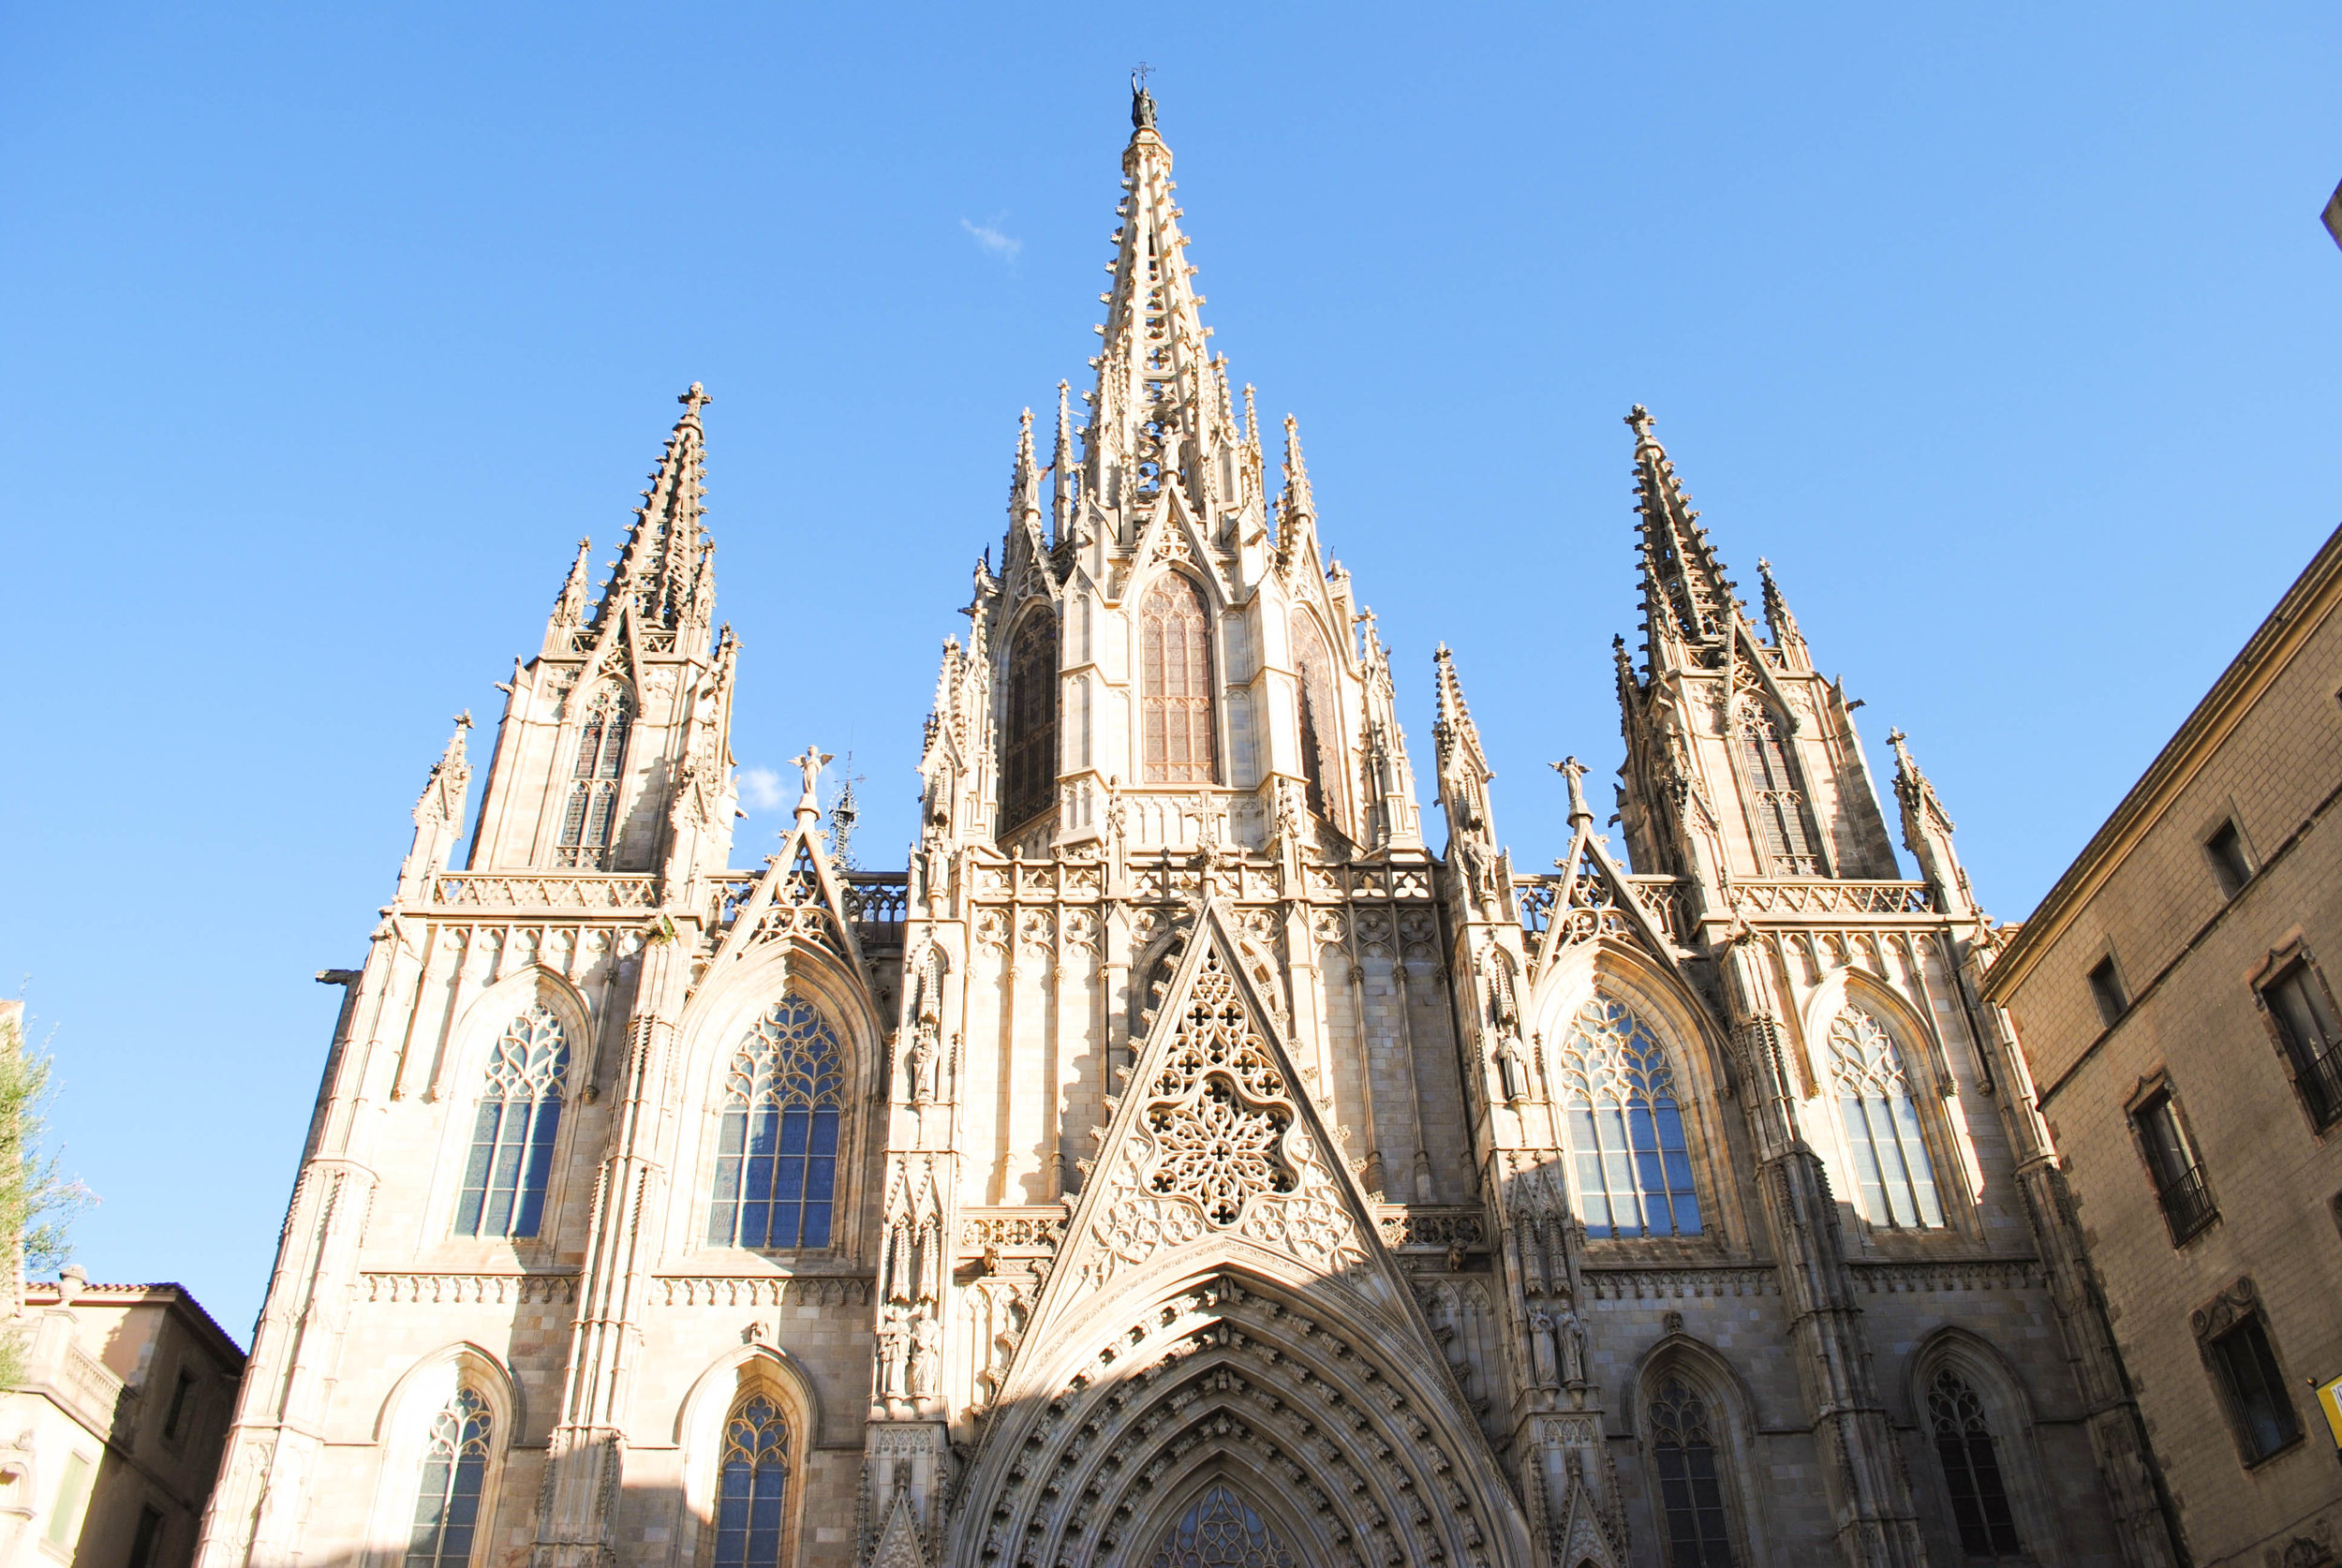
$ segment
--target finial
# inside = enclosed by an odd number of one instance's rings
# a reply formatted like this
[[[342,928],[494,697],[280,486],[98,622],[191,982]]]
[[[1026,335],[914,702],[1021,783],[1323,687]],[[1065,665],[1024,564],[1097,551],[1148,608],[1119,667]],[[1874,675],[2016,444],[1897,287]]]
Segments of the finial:
[[[1653,417],[1645,406],[1635,404],[1623,421],[1636,432],[1638,444],[1651,439],[1651,428],[1653,422]]]
[[[1255,390],[1253,384],[1247,383],[1244,389],[1246,429],[1246,438],[1248,445],[1257,450],[1260,443],[1255,405]]]
[[[1156,106],[1145,83],[1155,68],[1142,61],[1134,68],[1131,81],[1133,99],[1131,114],[1134,130],[1150,132],[1156,128]]]
[[[473,727],[474,722],[468,709],[459,713],[453,719],[454,724],[461,729],[467,730]]]
[[[694,380],[686,393],[680,395],[677,401],[687,407],[687,417],[696,418],[702,407],[713,401],[712,397],[705,392],[702,384]]]

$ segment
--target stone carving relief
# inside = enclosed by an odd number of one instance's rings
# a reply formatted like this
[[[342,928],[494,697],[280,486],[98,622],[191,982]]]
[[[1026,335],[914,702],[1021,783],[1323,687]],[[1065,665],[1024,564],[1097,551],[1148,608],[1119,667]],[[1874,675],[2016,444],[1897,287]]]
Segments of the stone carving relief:
[[[1167,1041],[1143,1059],[1134,1089],[1144,1104],[1113,1151],[1106,1191],[1113,1194],[1092,1223],[1099,1249],[1085,1268],[1089,1284],[1102,1285],[1119,1269],[1214,1232],[1228,1232],[1331,1270],[1363,1265],[1365,1250],[1331,1169],[1299,1117],[1293,1086],[1253,1017],[1223,954],[1216,945],[1203,956]]]

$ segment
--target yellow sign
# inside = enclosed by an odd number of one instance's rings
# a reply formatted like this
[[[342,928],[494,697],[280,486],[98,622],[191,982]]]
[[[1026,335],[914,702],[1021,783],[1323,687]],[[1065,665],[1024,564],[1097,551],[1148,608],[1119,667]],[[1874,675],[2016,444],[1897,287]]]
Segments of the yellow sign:
[[[2342,1448],[2342,1377],[2337,1377],[2320,1384],[2317,1389],[2318,1400],[2338,1448]]]

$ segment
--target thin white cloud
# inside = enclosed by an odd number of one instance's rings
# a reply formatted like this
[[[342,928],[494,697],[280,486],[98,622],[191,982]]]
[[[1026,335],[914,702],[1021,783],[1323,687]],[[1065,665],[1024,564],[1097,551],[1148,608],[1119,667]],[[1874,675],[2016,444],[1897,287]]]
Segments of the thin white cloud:
[[[986,224],[979,225],[966,218],[960,220],[962,228],[985,252],[1007,262],[1014,262],[1021,251],[1022,242],[1002,232],[998,226],[1001,219],[996,217]]]
[[[788,804],[781,784],[780,776],[773,770],[760,767],[749,767],[742,770],[739,776],[740,796],[745,805],[752,811],[777,811]]]

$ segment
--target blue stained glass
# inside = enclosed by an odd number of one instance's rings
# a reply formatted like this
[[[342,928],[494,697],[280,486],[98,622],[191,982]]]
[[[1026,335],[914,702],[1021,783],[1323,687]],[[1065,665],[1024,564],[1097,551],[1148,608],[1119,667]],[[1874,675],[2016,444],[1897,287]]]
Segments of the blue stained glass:
[[[788,1465],[788,1430],[784,1418],[770,1399],[755,1395],[743,1401],[727,1419],[717,1510],[716,1568],[778,1568],[783,1541]]]
[[[539,1234],[550,1179],[569,1053],[561,1025],[550,1010],[539,1003],[509,1024],[493,1047],[457,1204],[454,1230],[458,1235],[527,1237]]]
[[[1580,1010],[1562,1051],[1564,1122],[1573,1149],[1580,1217],[1591,1237],[1698,1234],[1701,1221],[1681,1111],[1664,1049],[1648,1025],[1623,1004],[1598,994]]]
[[[764,1249],[828,1246],[835,1158],[844,1089],[841,1052],[834,1028],[810,1002],[793,994],[774,1006],[752,1028],[734,1061],[711,1186],[707,1234],[710,1243]]]

